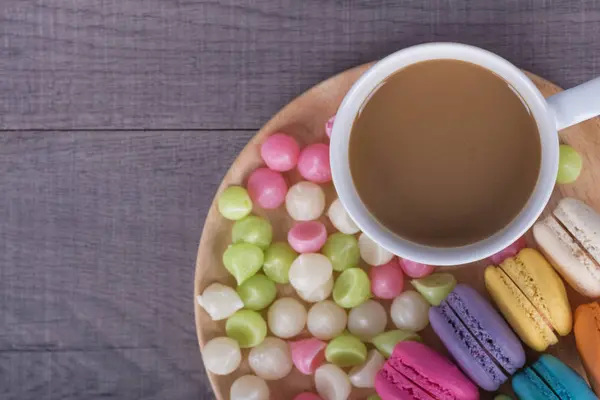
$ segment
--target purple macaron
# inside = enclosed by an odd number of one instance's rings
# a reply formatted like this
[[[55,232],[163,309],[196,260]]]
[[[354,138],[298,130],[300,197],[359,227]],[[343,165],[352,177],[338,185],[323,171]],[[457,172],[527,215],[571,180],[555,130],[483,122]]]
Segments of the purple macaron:
[[[431,326],[462,369],[475,383],[485,390],[494,391],[522,366],[525,362],[525,353],[519,340],[495,309],[475,290],[467,285],[459,284],[449,296],[439,306],[430,308],[429,314]]]

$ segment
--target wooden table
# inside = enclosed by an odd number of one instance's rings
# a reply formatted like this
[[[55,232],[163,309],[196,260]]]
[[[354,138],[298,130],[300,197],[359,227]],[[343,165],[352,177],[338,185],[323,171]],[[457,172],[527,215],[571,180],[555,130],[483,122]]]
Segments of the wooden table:
[[[331,1],[141,0],[2,0],[0,6],[0,265],[0,398],[4,400],[155,399],[211,399],[195,336],[192,300],[194,261],[203,221],[215,190],[230,163],[252,135],[277,110],[306,89],[337,72],[380,57],[405,46],[428,41],[458,41],[481,46],[502,55],[518,65],[566,87],[600,75],[600,3],[596,0],[410,0]]]

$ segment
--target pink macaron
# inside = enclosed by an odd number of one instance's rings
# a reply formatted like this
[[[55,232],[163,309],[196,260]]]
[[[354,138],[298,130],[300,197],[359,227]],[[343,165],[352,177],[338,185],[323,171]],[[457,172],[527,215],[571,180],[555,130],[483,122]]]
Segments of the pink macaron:
[[[267,168],[259,168],[252,172],[248,179],[247,185],[247,189],[250,197],[254,203],[265,209],[275,209],[282,205],[285,200],[288,188],[287,184],[281,173]]]
[[[429,399],[452,400],[456,399],[467,400],[479,400],[479,389],[449,360],[424,344],[412,341],[404,341],[397,344],[391,356],[377,374],[375,384],[375,389],[382,400],[413,399]]]
[[[296,140],[292,137],[283,133],[275,133],[267,138],[262,144],[260,149],[262,158],[268,167],[272,170],[282,172],[291,170],[297,165],[300,152],[300,148]]]
[[[327,232],[325,227],[320,221],[308,221],[304,222],[300,222],[293,226],[288,233],[288,242],[293,249],[299,253],[314,253],[319,251],[325,243],[327,239]]]
[[[316,183],[325,183],[330,182],[332,178],[330,165],[329,152],[329,148],[328,144],[318,143],[310,145],[303,149],[299,156],[298,165],[298,170],[302,177],[307,180]]]

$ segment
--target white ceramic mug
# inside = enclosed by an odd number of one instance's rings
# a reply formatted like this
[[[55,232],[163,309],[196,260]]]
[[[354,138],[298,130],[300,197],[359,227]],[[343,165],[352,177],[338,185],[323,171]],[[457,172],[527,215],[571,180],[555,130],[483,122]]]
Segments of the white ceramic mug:
[[[330,149],[331,165],[334,184],[341,201],[352,218],[363,232],[392,253],[414,261],[438,266],[463,264],[483,259],[505,248],[525,233],[533,224],[546,206],[554,187],[558,169],[559,149],[559,139],[557,131],[600,114],[600,77],[591,81],[546,99],[526,75],[514,65],[497,55],[477,47],[452,43],[430,43],[403,49],[381,60],[361,76],[345,97],[337,113],[331,137]],[[395,234],[380,223],[371,215],[360,199],[354,186],[350,171],[348,152],[351,128],[356,116],[369,96],[388,76],[409,65],[432,59],[450,59],[466,61],[483,67],[502,77],[521,97],[528,106],[536,121],[541,140],[541,168],[534,191],[523,209],[504,229],[481,241],[461,247],[441,248],[427,246],[409,241]]]

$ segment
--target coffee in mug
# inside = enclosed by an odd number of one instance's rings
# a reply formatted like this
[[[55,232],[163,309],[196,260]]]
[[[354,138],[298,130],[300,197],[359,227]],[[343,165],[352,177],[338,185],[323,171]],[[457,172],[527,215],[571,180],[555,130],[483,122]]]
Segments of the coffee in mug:
[[[541,156],[540,136],[536,122],[525,102],[507,82],[490,70],[468,62],[450,59],[436,59],[408,65],[386,78],[367,98],[354,121],[350,135],[348,155],[352,180],[360,199],[374,218],[391,231],[409,241],[432,247],[458,247],[478,242],[500,231],[512,221],[525,206],[535,187],[540,172]]]

